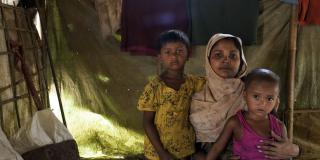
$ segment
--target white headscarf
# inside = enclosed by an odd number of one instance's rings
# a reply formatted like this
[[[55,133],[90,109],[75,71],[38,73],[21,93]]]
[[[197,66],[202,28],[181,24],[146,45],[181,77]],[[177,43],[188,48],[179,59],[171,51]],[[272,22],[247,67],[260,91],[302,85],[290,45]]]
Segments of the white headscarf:
[[[241,39],[232,35],[228,34],[223,34],[219,33],[212,36],[207,45],[206,51],[205,64],[206,75],[207,79],[206,83],[202,91],[196,93],[192,98],[191,106],[190,111],[190,120],[195,130],[197,142],[215,142],[219,136],[224,126],[227,119],[234,115],[237,111],[245,107],[245,103],[243,97],[244,83],[239,79],[246,74],[247,68],[247,64],[244,56]],[[212,48],[218,41],[227,37],[231,37],[237,40],[240,44],[241,48],[240,52],[241,56],[242,65],[236,77],[234,78],[225,79],[217,75],[211,68],[209,59],[211,50]]]

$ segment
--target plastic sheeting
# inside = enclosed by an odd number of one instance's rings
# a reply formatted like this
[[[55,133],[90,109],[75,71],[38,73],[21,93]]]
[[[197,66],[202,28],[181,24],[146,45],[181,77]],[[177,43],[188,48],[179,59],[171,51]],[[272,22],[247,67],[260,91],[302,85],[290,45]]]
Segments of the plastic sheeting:
[[[22,158],[12,147],[6,136],[2,130],[1,126],[0,129],[0,153],[1,157],[0,155],[0,160],[23,160]]]
[[[25,153],[32,150],[51,144],[58,143],[69,140],[74,139],[67,129],[55,116],[50,109],[46,109],[37,112],[33,115],[32,119],[23,126],[19,130],[13,137],[10,141],[14,149],[21,154]]]
[[[99,29],[97,14],[88,0],[56,0],[57,7],[55,11],[61,16],[49,16],[50,38],[50,47],[55,56],[56,64],[60,81],[64,90],[69,92],[79,106],[117,122],[117,125],[140,134],[143,132],[140,113],[136,109],[137,99],[148,80],[149,76],[156,73],[157,63],[155,58],[142,56],[130,56],[119,51],[119,43],[111,39],[104,40]],[[256,45],[246,46],[245,51],[249,68],[264,67],[270,68],[282,77],[281,103],[280,111],[285,112],[286,102],[287,65],[289,37],[289,25],[291,6],[276,0],[260,0],[260,14],[258,20],[258,40]],[[319,109],[320,103],[320,88],[318,83],[320,66],[319,62],[320,40],[320,29],[316,26],[306,26],[299,29],[298,38],[298,48],[296,70],[296,96],[295,109],[302,109],[312,108]],[[296,159],[316,159],[320,157],[320,139],[319,113],[302,113],[295,114],[294,131],[294,142],[300,145],[303,154]],[[203,75],[203,61],[205,50],[205,46],[194,46],[193,55],[187,63],[186,72]],[[113,146],[113,150],[121,150],[120,146]],[[117,138],[108,138],[110,142],[119,140]],[[130,153],[129,149],[125,148],[122,153]],[[77,143],[81,146],[88,143]],[[70,128],[77,124],[69,124]],[[100,138],[95,144],[102,142]],[[74,17],[74,13],[79,14]],[[108,128],[103,131],[108,132]]]
[[[1,2],[5,4],[12,5],[12,6],[15,5],[16,6],[18,4],[20,0],[1,0]]]

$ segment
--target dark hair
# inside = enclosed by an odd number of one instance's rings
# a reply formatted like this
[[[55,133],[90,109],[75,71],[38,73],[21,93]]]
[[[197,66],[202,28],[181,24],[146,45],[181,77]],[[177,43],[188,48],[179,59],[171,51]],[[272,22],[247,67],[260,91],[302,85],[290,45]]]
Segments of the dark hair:
[[[235,46],[239,51],[240,57],[240,64],[238,72],[236,76],[238,76],[238,75],[241,70],[243,65],[242,54],[242,46],[238,39],[235,37],[228,37],[221,39],[216,42],[211,49],[212,50],[220,40],[229,40],[233,42]],[[211,50],[210,53],[211,55]],[[209,56],[210,58],[210,55]]]
[[[242,49],[241,45],[239,41],[236,37],[227,37],[222,39],[226,40],[230,40],[234,42],[235,46],[240,52],[241,54],[241,49]]]
[[[268,69],[262,68],[258,68],[253,70],[245,77],[245,82],[244,80],[245,85],[245,89],[248,89],[249,85],[254,81],[263,81],[273,83],[278,85],[278,86],[280,90],[280,77],[276,74],[270,70]],[[278,117],[277,111],[275,107],[271,112],[274,116]]]
[[[173,42],[179,42],[183,43],[186,47],[188,51],[188,55],[189,54],[190,48],[190,41],[187,35],[183,32],[179,30],[167,30],[169,31],[162,32],[159,36],[157,40],[156,47],[156,48],[159,52],[160,50],[166,43]]]
[[[255,81],[264,81],[277,84],[280,86],[280,77],[276,74],[270,70],[268,69],[262,68],[258,68],[253,70],[245,77],[245,89],[247,89],[252,82]]]

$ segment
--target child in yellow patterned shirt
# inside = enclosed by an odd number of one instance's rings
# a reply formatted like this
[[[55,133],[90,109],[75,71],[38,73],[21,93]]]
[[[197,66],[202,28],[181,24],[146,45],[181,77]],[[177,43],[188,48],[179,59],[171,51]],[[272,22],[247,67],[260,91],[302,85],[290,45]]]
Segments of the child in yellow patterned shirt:
[[[162,64],[164,71],[159,75],[152,79],[145,87],[143,92],[138,101],[138,109],[143,111],[143,124],[146,135],[145,139],[144,150],[145,157],[148,159],[159,159],[163,160],[180,159],[187,159],[195,152],[195,134],[189,120],[189,110],[192,94],[201,89],[206,80],[200,77],[184,74],[184,67],[185,63],[188,59],[190,51],[190,43],[188,38],[183,32],[176,30],[170,30],[160,34],[158,41],[159,60]]]

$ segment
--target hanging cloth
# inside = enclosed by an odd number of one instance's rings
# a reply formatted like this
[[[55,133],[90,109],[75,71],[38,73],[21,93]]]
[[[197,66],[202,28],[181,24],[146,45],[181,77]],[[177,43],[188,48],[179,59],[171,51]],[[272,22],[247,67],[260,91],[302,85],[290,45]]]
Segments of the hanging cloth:
[[[190,9],[191,17],[192,35],[191,40],[193,44],[197,44],[204,45],[207,43],[211,36],[217,33],[228,33],[240,37],[245,45],[252,44],[256,42],[257,32],[257,21],[259,13],[259,1],[257,0],[198,0],[188,0]]]
[[[299,0],[299,5],[298,20],[299,24],[303,25],[312,24],[320,25],[320,0]]]
[[[177,29],[183,31],[187,33],[188,26],[187,9],[187,0],[123,0],[122,6],[121,39],[121,49],[124,51],[128,51],[135,55],[148,55],[155,56],[157,53],[155,49],[155,43],[158,36],[161,32],[171,29]]]

